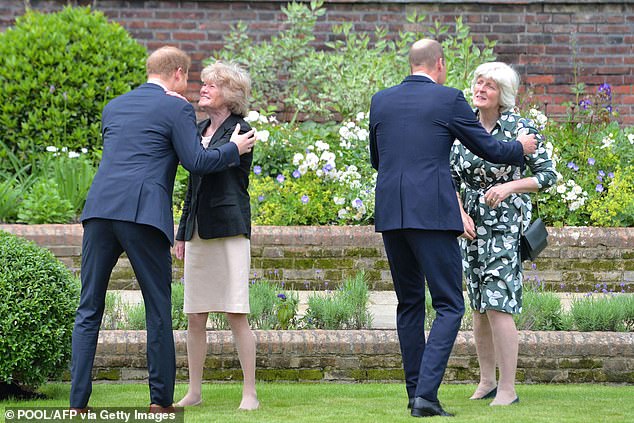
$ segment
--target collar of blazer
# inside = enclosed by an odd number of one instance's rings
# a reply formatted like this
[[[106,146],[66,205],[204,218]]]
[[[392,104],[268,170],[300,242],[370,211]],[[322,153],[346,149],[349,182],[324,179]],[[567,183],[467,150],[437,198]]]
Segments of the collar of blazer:
[[[420,82],[431,83],[435,83],[433,80],[428,77],[420,75],[409,75],[403,80],[403,84],[405,82]]]
[[[239,115],[232,114],[224,120],[220,126],[216,131],[210,140],[209,147],[215,144],[228,132],[234,130],[236,124],[240,122],[241,118]],[[198,125],[199,134],[203,134],[204,132],[211,123],[211,120],[208,118],[200,122]],[[241,131],[245,129],[241,127]]]

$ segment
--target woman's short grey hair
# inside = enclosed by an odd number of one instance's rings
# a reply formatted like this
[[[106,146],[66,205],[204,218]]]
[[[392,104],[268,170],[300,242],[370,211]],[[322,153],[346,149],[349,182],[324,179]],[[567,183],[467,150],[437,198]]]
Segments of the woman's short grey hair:
[[[499,98],[500,108],[500,112],[505,112],[511,110],[515,107],[515,103],[519,87],[520,78],[517,72],[508,65],[502,62],[490,62],[482,64],[476,68],[471,86],[472,92],[477,81],[480,77],[493,80],[497,85],[500,92]]]
[[[251,80],[248,72],[236,63],[232,62],[225,63],[221,61],[217,61],[209,65],[204,68],[201,73],[201,79],[203,83],[214,83],[220,89],[224,99],[231,113],[244,117],[248,113],[249,99],[251,91]]]

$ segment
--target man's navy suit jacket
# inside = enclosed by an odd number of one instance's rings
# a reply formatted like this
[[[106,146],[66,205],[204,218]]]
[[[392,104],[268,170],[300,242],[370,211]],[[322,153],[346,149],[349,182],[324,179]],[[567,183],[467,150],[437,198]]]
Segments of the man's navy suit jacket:
[[[464,231],[454,184],[450,172],[450,148],[456,138],[474,153],[491,162],[523,166],[524,161],[522,145],[518,142],[498,142],[486,132],[459,90],[437,84],[425,76],[410,75],[399,85],[380,91],[373,96],[370,111],[370,149],[372,166],[378,170],[375,198],[375,228],[377,232],[401,229],[415,229],[452,231],[459,235]]]
[[[156,84],[147,83],[110,101],[103,110],[102,119],[103,152],[101,163],[91,186],[81,218],[82,222],[91,218],[100,218],[132,222],[153,226],[162,231],[173,245],[174,239],[174,228],[172,206],[172,197],[175,176],[179,160],[186,169],[195,174],[207,174],[240,164],[238,148],[234,143],[228,143],[214,149],[205,150],[200,143],[194,109],[186,100],[166,94],[163,88]]]

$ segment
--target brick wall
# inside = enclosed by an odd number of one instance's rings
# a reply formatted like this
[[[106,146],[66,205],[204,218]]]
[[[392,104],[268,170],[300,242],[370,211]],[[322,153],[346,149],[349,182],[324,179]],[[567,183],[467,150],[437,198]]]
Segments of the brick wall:
[[[288,289],[335,289],[344,278],[362,270],[368,273],[372,290],[393,290],[388,264],[380,237],[371,226],[274,227],[266,226],[254,226],[252,240],[252,276],[283,281]],[[606,284],[607,290],[634,292],[634,228],[567,227],[563,228],[549,228],[549,245],[536,262],[536,270],[526,263],[526,276],[544,283],[554,290],[569,292],[586,292],[593,289],[597,283]],[[82,229],[80,225],[0,225],[0,230],[4,230],[34,241],[40,245],[48,248],[70,268],[79,272]],[[109,287],[113,289],[139,289],[127,258],[122,257],[115,268]],[[174,280],[182,278],[182,262],[174,259]]]
[[[329,331],[317,330],[296,331],[254,331],[257,339],[257,379],[264,380],[309,381],[403,381],[403,374],[397,332],[392,330]],[[522,331],[520,335],[517,380],[524,383],[634,383],[634,333],[618,333],[538,332]],[[102,331],[99,338],[94,375],[95,380],[141,381],[147,379],[146,352],[146,331]],[[204,380],[242,380],[242,373],[230,330],[207,332],[208,348],[204,376]],[[455,343],[445,376],[445,382],[478,382],[479,371],[472,332],[460,332]],[[176,331],[175,336],[177,356],[177,379],[187,382],[186,331]]]
[[[333,24],[351,22],[355,31],[372,33],[377,25],[387,28],[391,37],[403,29],[412,29],[406,21],[407,14],[416,11],[427,16],[426,24],[439,20],[450,25],[458,15],[470,26],[474,39],[478,41],[485,37],[499,42],[494,51],[500,60],[516,65],[526,86],[535,94],[538,101],[548,103],[547,109],[550,115],[562,115],[565,111],[562,102],[574,100],[569,88],[574,84],[574,63],[579,64],[578,82],[585,82],[593,93],[601,83],[609,83],[613,88],[614,106],[619,110],[623,123],[634,124],[634,1],[584,0],[449,0],[443,1],[421,0],[388,0],[379,2],[363,0],[326,0],[327,13],[318,20],[315,33],[319,45],[334,38],[330,30]],[[222,47],[223,37],[235,22],[244,21],[249,24],[251,36],[257,40],[266,39],[280,30],[283,17],[280,9],[287,1],[273,0],[230,1],[216,0],[162,1],[76,0],[76,4],[93,5],[112,20],[119,23],[150,50],[165,44],[177,45],[191,54],[194,61],[190,97],[196,100],[198,96],[200,62]],[[0,30],[12,25],[16,17],[24,13],[24,1],[2,1],[0,5]],[[31,0],[32,8],[42,11],[55,11],[67,4],[67,0]]]

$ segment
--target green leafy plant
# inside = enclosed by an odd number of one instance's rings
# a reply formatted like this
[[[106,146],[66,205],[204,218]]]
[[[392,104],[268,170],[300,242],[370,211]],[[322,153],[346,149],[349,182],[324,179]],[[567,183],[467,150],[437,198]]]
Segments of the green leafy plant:
[[[445,59],[449,65],[448,84],[462,90],[469,83],[467,78],[477,65],[494,58],[493,51],[494,42],[485,39],[483,49],[476,46],[469,34],[469,27],[463,23],[461,18],[456,19],[453,33],[448,25],[436,22],[429,29],[424,26],[425,16],[412,13],[407,18],[409,25],[415,30],[400,32],[394,40],[385,28],[377,28],[373,37],[352,31],[352,25],[348,23],[333,25],[332,30],[338,40],[326,43],[326,49],[318,50],[313,46],[315,23],[325,12],[322,1],[312,1],[309,5],[291,2],[281,9],[286,18],[285,27],[269,41],[259,42],[250,39],[247,33],[247,25],[239,22],[225,39],[225,47],[213,57],[238,61],[248,66],[253,82],[253,109],[267,112],[287,112],[287,120],[294,122],[299,117],[320,121],[350,119],[358,113],[368,111],[371,97],[377,91],[400,82],[409,72],[407,50],[414,41],[426,36],[434,37],[441,41],[445,50]]]
[[[20,206],[18,214],[18,221],[31,224],[54,223],[69,223],[76,217],[75,209],[70,201],[61,196],[56,182],[48,179],[40,178],[34,184],[25,196],[23,201]]]
[[[321,329],[357,329],[370,328],[372,321],[372,317],[368,310],[369,295],[365,273],[359,273],[353,278],[346,279],[338,290],[319,294],[312,294],[308,299],[308,308],[303,319],[306,326]]]
[[[523,300],[522,313],[514,315],[514,317],[518,330],[534,330],[538,331],[553,330],[568,330],[571,328],[566,326],[567,322],[565,321],[560,299],[555,293],[541,290],[538,291],[530,289],[524,289],[522,298]]]
[[[286,330],[295,326],[295,318],[298,308],[299,299],[296,293],[281,293],[276,295],[277,299],[274,309],[274,312],[277,319],[277,323],[276,328]]]
[[[40,13],[29,9],[24,15],[16,19],[15,25],[0,34],[0,138],[23,163],[28,163],[30,158],[43,152],[47,146],[64,147],[77,152],[82,148],[99,148],[102,144],[100,129],[101,111],[106,102],[140,84],[145,80],[144,62],[146,55],[145,48],[138,43],[118,24],[109,22],[104,15],[89,8],[68,6],[58,13]],[[1,156],[0,168],[6,163]]]
[[[0,312],[0,383],[14,384],[29,388],[35,388],[50,379],[58,377],[67,368],[71,353],[71,338],[75,313],[79,296],[79,283],[69,270],[47,250],[39,247],[33,243],[4,232],[0,231]]]
[[[60,153],[56,152],[54,157],[47,157],[44,161],[43,165],[45,169],[43,176],[56,183],[60,197],[70,202],[76,215],[80,214],[82,210],[90,187],[93,179],[96,172],[96,168],[85,153],[67,152],[64,147]]]
[[[279,289],[278,285],[265,279],[252,280],[249,288],[250,306],[250,312],[248,318],[252,328],[267,329],[272,329],[276,326],[277,320],[275,313],[275,305],[277,301],[277,294]]]
[[[549,151],[559,175],[557,184],[537,196],[540,216],[550,225],[557,226],[569,225],[628,226],[634,221],[634,193],[629,182],[632,174],[630,159],[634,142],[634,135],[631,128],[622,128],[612,119],[616,116],[607,102],[611,100],[611,86],[602,83],[594,96],[583,96],[578,105],[573,104],[570,109],[578,111],[575,115],[572,111],[568,122],[558,123],[549,121],[537,108],[531,108],[527,114],[542,128],[547,140],[546,147]]]
[[[368,161],[368,135],[366,114],[360,113],[353,119],[337,124],[318,124],[314,122],[307,122],[300,125],[273,122],[254,111],[248,118],[258,129],[258,134],[264,134],[256,150],[250,188],[252,214],[255,225],[305,225],[361,223],[370,223],[374,212],[374,187],[376,176]],[[296,142],[288,142],[292,135]]]
[[[581,331],[625,331],[634,329],[634,297],[626,294],[600,295],[590,293],[580,299],[575,299],[572,303],[570,311],[575,328]]]
[[[172,289],[171,295],[172,303],[172,324],[173,330],[183,330],[187,328],[188,321],[186,312],[184,314],[184,285],[181,283],[172,283],[171,289]]]

